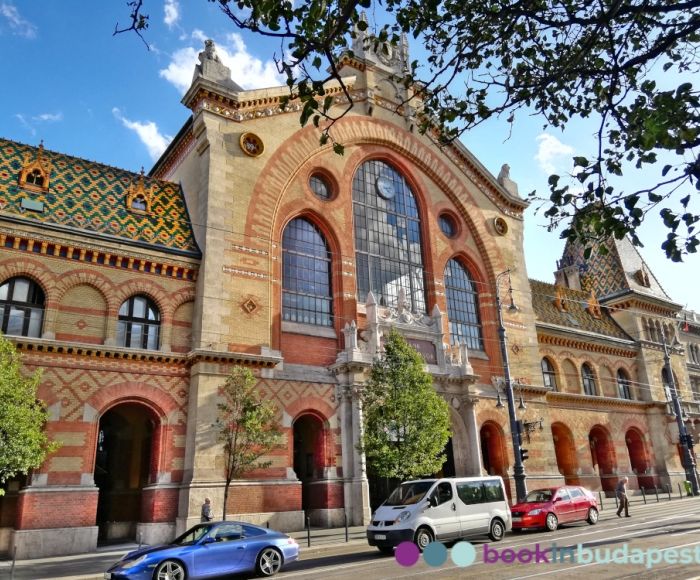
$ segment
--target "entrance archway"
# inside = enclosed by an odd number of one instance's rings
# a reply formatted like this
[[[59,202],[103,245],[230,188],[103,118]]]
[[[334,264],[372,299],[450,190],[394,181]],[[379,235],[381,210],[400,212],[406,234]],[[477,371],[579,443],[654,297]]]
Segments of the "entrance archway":
[[[506,483],[506,489],[510,498],[510,486],[508,482],[508,468],[507,451],[504,434],[500,426],[496,423],[492,421],[485,421],[480,430],[480,438],[482,457],[482,464],[485,472],[490,475],[498,475],[502,477]]]
[[[637,429],[631,428],[625,433],[625,439],[632,469],[637,476],[639,487],[643,487],[646,489],[654,488],[655,484],[654,477],[648,473],[650,470],[651,464],[645,442],[643,436]]]
[[[579,485],[578,464],[573,436],[570,429],[562,423],[553,423],[551,427],[555,450],[557,464],[559,471],[564,477],[566,485]]]
[[[613,446],[612,442],[608,433],[601,425],[595,425],[589,433],[589,442],[591,453],[593,466],[597,467],[602,490],[607,491],[614,491],[617,482],[616,471],[616,463]]]
[[[95,483],[99,490],[97,510],[98,542],[108,542],[116,540],[134,539],[136,535],[136,525],[141,519],[142,488],[151,482],[151,461],[154,428],[157,424],[157,417],[148,407],[135,403],[124,403],[110,409],[101,418],[99,424],[94,476]]]
[[[302,482],[302,509],[306,511],[318,506],[314,505],[313,498],[313,482],[322,478],[325,465],[326,444],[324,435],[323,422],[313,414],[305,414],[296,419],[293,425],[293,432],[294,450],[293,465],[297,478]]]

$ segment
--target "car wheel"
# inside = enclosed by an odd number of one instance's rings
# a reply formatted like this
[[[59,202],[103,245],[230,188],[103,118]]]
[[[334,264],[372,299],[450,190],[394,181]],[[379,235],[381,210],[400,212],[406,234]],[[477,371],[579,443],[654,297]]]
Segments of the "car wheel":
[[[502,521],[498,519],[494,519],[491,523],[489,535],[492,541],[500,541],[503,539],[505,532],[505,527]]]
[[[598,510],[594,507],[590,507],[588,511],[587,518],[586,522],[587,521],[590,525],[594,525],[597,523],[599,516]]]
[[[276,548],[268,547],[263,549],[258,556],[256,563],[256,571],[258,575],[266,577],[272,576],[278,572],[283,564],[282,555]]]
[[[555,514],[551,512],[547,514],[545,524],[547,531],[555,531],[558,527],[558,519]]]
[[[394,555],[394,551],[393,547],[382,546],[378,546],[378,550],[384,555],[388,556],[392,556]]]
[[[154,580],[186,580],[187,574],[184,565],[179,562],[172,560],[165,560],[159,564],[154,575]]]
[[[425,527],[421,527],[416,531],[415,536],[414,542],[418,547],[421,552],[434,540],[432,532],[429,528]]]

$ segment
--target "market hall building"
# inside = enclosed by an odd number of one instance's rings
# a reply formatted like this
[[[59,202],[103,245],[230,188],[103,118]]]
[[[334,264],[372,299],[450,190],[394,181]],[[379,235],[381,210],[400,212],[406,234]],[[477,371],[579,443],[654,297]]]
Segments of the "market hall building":
[[[496,179],[460,142],[441,147],[417,130],[416,99],[390,78],[408,59],[406,41],[392,54],[365,52],[360,45],[341,64],[341,75],[356,105],[333,126],[333,137],[346,147],[342,156],[319,144],[318,129],[299,126],[299,106],[279,107],[288,88],[241,90],[208,42],[183,101],[192,114],[147,176],[37,147],[0,139],[0,306],[3,333],[17,345],[27,371],[43,369],[39,394],[49,409],[48,434],[62,444],[30,477],[8,481],[0,501],[0,551],[22,558],[91,551],[101,542],[136,539],[146,543],[165,542],[197,521],[204,497],[211,497],[215,515],[223,513],[223,452],[214,430],[221,385],[234,364],[252,368],[262,395],[277,405],[285,443],[268,457],[270,466],[233,482],[226,515],[284,530],[301,529],[307,514],[315,526],[367,523],[379,493],[357,448],[362,412],[357,399],[385,332],[396,328],[423,355],[437,391],[450,405],[452,431],[442,475],[501,474],[514,497],[513,458],[508,413],[497,404],[504,396],[496,294],[508,306],[511,294],[518,310],[501,309],[520,420],[524,421],[528,488],[574,482],[608,491],[620,476],[629,475],[632,488],[674,486],[684,478],[675,419],[669,416],[670,380],[663,366],[663,340],[671,346],[671,363],[690,429],[696,434],[700,412],[700,321],[693,312],[681,312],[628,241],[610,243],[610,253],[585,260],[581,249],[568,244],[550,284],[528,279],[525,265],[523,217],[526,206],[505,165]],[[347,103],[339,84],[327,87],[339,108]]]

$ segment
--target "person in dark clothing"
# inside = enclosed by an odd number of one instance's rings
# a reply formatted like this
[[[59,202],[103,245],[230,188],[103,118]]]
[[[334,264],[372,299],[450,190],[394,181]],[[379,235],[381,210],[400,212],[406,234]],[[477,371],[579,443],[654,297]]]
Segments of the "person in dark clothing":
[[[201,522],[210,522],[213,518],[212,512],[212,508],[210,498],[206,497],[201,509]]]
[[[620,479],[616,487],[616,495],[618,499],[619,503],[618,511],[617,512],[617,516],[620,517],[624,508],[625,517],[631,517],[629,514],[629,501],[627,495],[627,491],[626,486],[628,482],[628,477],[624,477]]]

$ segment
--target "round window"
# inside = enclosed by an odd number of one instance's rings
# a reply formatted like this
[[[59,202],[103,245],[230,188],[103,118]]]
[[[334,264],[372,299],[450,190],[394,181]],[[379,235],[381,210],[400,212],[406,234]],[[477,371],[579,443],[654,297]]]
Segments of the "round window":
[[[441,230],[446,237],[452,238],[457,235],[457,226],[453,218],[448,214],[441,214],[439,217],[439,225]]]
[[[327,179],[323,176],[317,173],[310,176],[309,185],[314,194],[320,199],[325,200],[329,200],[331,197],[331,188]]]

